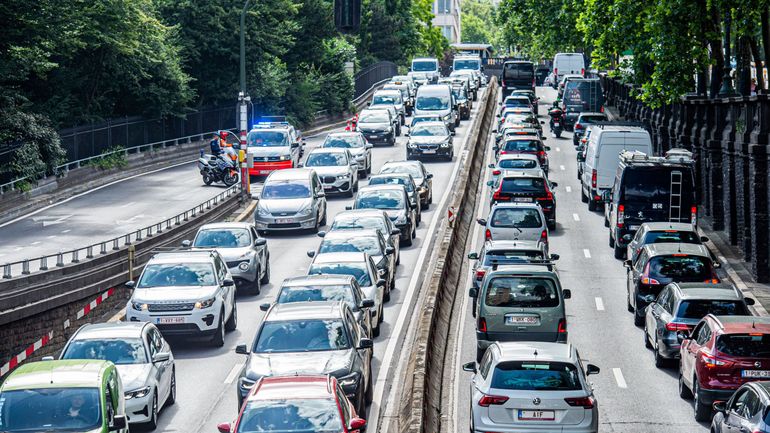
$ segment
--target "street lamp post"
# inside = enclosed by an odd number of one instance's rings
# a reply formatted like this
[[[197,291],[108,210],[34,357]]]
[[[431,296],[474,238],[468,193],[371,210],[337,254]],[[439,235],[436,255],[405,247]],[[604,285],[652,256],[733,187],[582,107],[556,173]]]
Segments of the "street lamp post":
[[[240,136],[241,154],[247,150],[246,139],[248,127],[248,105],[250,98],[247,93],[246,84],[245,45],[245,25],[246,13],[250,4],[251,0],[245,0],[240,19],[240,90],[238,95]],[[249,198],[250,196],[250,185],[249,170],[246,162],[244,159],[241,163],[241,176],[243,188],[242,189]]]

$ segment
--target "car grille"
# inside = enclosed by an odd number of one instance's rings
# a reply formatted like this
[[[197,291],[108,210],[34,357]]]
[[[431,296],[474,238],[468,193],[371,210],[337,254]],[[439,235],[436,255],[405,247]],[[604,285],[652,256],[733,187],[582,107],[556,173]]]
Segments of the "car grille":
[[[301,227],[300,223],[292,223],[282,224],[270,223],[272,224],[268,224],[268,229],[272,229],[291,228],[299,228]]]
[[[181,311],[191,311],[194,307],[194,303],[174,303],[172,304],[148,304],[148,310],[151,312],[158,312]]]
[[[157,327],[164,333],[185,334],[196,333],[201,332],[197,325],[193,324],[156,324],[156,328]]]
[[[271,213],[273,217],[283,218],[287,218],[294,217],[295,213],[296,212],[273,212]]]
[[[322,184],[323,183],[333,184],[336,180],[336,176],[325,176],[321,177]]]
[[[241,260],[237,261],[230,261],[226,262],[228,268],[233,268],[238,267],[240,263],[244,262],[248,262],[248,260]]]
[[[437,150],[439,146],[437,145],[418,145],[419,149],[424,150]]]
[[[253,157],[254,161],[263,162],[273,162],[280,161],[280,156],[265,156],[263,157]]]

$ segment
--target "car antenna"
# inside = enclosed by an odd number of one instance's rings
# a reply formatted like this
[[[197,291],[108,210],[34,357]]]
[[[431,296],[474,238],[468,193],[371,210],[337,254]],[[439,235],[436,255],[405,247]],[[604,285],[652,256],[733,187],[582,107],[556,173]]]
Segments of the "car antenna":
[[[537,350],[535,348],[534,355],[535,356],[539,355],[538,354]]]
[[[678,253],[679,253],[683,252],[681,250],[681,239],[678,244]]]

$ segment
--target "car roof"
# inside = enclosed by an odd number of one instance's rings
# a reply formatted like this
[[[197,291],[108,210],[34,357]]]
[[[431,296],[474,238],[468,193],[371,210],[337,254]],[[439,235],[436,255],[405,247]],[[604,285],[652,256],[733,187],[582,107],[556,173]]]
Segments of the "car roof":
[[[146,322],[108,322],[110,323],[87,324],[83,326],[74,334],[73,339],[108,339],[131,338],[139,338],[142,334],[142,330],[149,324]]]
[[[386,89],[382,89],[374,92],[375,96],[377,94],[396,95],[401,95],[400,91],[396,90]]]
[[[347,210],[340,212],[336,215],[335,214],[334,220],[344,217],[349,217],[353,218],[362,217],[381,217],[387,220],[387,215],[384,210],[378,209],[353,209],[351,210]]]
[[[328,134],[327,133],[327,138],[330,137],[341,137],[358,136],[362,136],[362,133],[358,131],[345,131],[343,132],[332,132]]]
[[[384,173],[376,174],[368,176],[369,182],[373,178],[402,178],[400,177],[407,178],[413,178],[410,173],[402,172],[393,172],[389,173]]]
[[[316,255],[312,263],[313,264],[322,264],[338,262],[341,263],[359,262],[363,262],[366,258],[367,254],[363,252],[333,252],[331,253],[324,253]]]
[[[360,186],[358,193],[373,191],[394,190],[405,191],[405,186],[400,184],[380,184],[376,185],[372,185]]]
[[[525,99],[528,101],[529,101],[529,97],[525,95],[521,94],[511,94],[505,98],[503,102],[504,102],[507,100],[512,100]]]
[[[500,350],[501,356],[501,361],[523,360],[530,361],[535,361],[539,360],[546,361],[556,361],[574,363],[573,353],[576,351],[571,343],[531,342],[522,342],[494,342]]]
[[[643,247],[647,250],[649,257],[678,254],[695,255],[708,258],[710,259],[710,255],[708,250],[704,245],[698,244],[683,243],[679,242],[680,243],[665,243],[647,244]]]
[[[408,160],[389,160],[391,161],[386,161],[383,165],[383,167],[388,165],[403,166],[413,165],[421,167],[424,165],[420,162],[422,161]]]
[[[588,116],[602,116],[606,117],[608,116],[604,113],[600,112],[581,112],[579,115],[579,117]]]
[[[54,360],[24,363],[14,370],[6,379],[0,387],[4,391],[37,388],[83,387],[101,387],[102,376],[114,364],[104,360]]]
[[[684,231],[695,232],[697,231],[694,226],[690,223],[668,222],[648,222],[642,224],[640,230],[645,227],[650,231],[662,231],[669,230]]]
[[[539,162],[538,158],[536,155],[525,153],[509,153],[505,154],[501,154],[498,160],[498,166],[500,161],[504,160],[523,159],[538,161]],[[508,141],[515,141],[515,139],[505,140]],[[527,137],[526,135],[522,137]]]
[[[153,264],[164,263],[178,263],[182,262],[187,263],[206,263],[211,262],[211,258],[215,251],[207,249],[188,249],[190,250],[185,250],[153,253],[155,254],[149,259]]]
[[[413,116],[413,120],[417,118],[440,118],[441,116],[437,114],[421,114]]]
[[[541,169],[540,171],[529,169],[530,170],[516,169],[506,169],[500,176],[503,178],[514,178],[512,177],[521,178],[540,178],[545,179],[545,176]]]
[[[682,299],[703,299],[726,300],[740,300],[744,298],[731,284],[721,283],[716,284],[702,283],[680,283],[674,284]]]
[[[199,228],[199,230],[210,229],[248,229],[252,227],[251,223],[245,222],[217,222],[213,223],[209,223],[204,225]]]
[[[342,311],[341,301],[314,301],[304,302],[297,302],[281,304],[274,304],[265,316],[264,321],[311,320],[336,319],[343,317]]]
[[[393,107],[380,105],[381,106],[376,106],[367,108],[363,110],[359,113],[359,118],[365,114],[371,113],[375,113],[384,111],[388,111],[390,114],[390,110],[394,108]],[[282,171],[284,170],[279,170]]]
[[[265,181],[265,183],[272,181],[299,180],[306,180],[311,174],[313,170],[306,168],[287,168],[289,169],[276,170],[271,173]]]
[[[485,242],[485,248],[487,251],[504,249],[511,250],[542,250],[543,245],[540,241],[526,240],[492,240]]]
[[[541,209],[541,206],[539,204],[530,202],[512,202],[506,203],[502,202],[498,202],[493,205],[490,209],[490,215],[493,210],[501,209],[514,208],[528,208]]]
[[[523,275],[528,274],[539,276],[544,276],[551,277],[559,281],[558,275],[552,269],[553,264],[551,263],[536,264],[529,262],[518,264],[501,264],[494,270],[488,273],[489,277],[500,276],[505,276],[511,274]]]
[[[334,395],[330,377],[318,375],[294,375],[292,376],[270,376],[261,378],[258,384],[250,394],[248,398],[249,401],[264,400],[284,400],[289,396],[293,399],[333,399]]]
[[[719,322],[725,334],[726,333],[744,333],[755,332],[770,333],[770,317],[750,316],[712,316]]]

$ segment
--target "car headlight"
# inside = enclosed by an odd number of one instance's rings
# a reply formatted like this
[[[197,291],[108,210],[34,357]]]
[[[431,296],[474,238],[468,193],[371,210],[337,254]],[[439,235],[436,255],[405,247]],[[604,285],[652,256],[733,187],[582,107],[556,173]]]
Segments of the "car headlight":
[[[246,261],[239,263],[238,268],[242,271],[248,271],[250,268],[250,262]]]
[[[239,379],[239,387],[245,390],[249,390],[253,387],[256,382],[257,381],[246,377],[243,377]]]
[[[450,144],[449,141],[445,141],[440,144],[441,147],[449,147]]]
[[[312,212],[312,211],[311,207],[307,207],[302,209],[297,212],[297,215],[302,216],[306,216],[311,214]]]
[[[407,220],[405,215],[399,215],[396,219],[395,223],[398,225],[401,225],[406,224]]]
[[[213,297],[202,301],[199,301],[195,303],[195,308],[198,309],[203,309],[211,307],[215,302],[217,298]]]
[[[148,304],[139,302],[136,302],[132,301],[131,304],[132,304],[132,308],[137,311],[147,311],[148,309]]]
[[[260,206],[257,206],[257,214],[260,216],[267,217],[271,216],[271,214],[268,209]]]
[[[449,121],[451,118],[451,114],[452,113],[448,114],[444,116],[443,115],[443,120],[445,121]]]
[[[344,180],[350,178],[349,173],[345,173],[347,174],[344,174],[336,176],[337,179],[340,180]]]
[[[129,391],[124,392],[124,398],[127,400],[134,398],[141,398],[146,396],[149,392],[151,387],[147,386],[145,387],[137,390]]]
[[[413,149],[417,148],[418,146],[415,144],[411,142],[408,142],[407,145],[408,148]]]
[[[284,161],[292,159],[290,154],[288,155],[281,155],[279,156],[279,160]]]
[[[356,372],[352,373],[338,378],[338,383],[343,387],[348,387],[356,385],[359,381],[360,377],[360,373]]]

